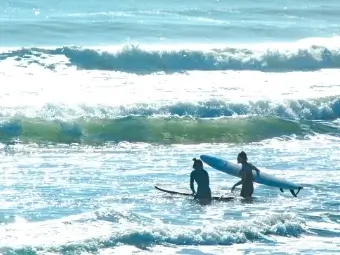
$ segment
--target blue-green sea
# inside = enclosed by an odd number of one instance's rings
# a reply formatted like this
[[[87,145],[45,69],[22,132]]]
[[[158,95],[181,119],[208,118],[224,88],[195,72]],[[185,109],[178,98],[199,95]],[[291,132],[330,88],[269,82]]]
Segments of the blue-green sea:
[[[324,1],[308,0],[297,1],[201,0],[125,0],[48,1],[38,0],[0,0],[0,253],[6,255],[65,254],[162,254],[169,255],[256,254],[340,254],[340,2],[333,0]],[[240,187],[232,194],[230,189],[239,179],[205,166],[208,171],[213,195],[236,196],[233,201],[202,206],[194,202],[191,198],[169,195],[155,189],[154,184],[172,190],[189,192],[189,177],[192,170],[192,158],[205,154],[236,162],[237,154],[244,149],[250,161],[263,172],[304,186],[297,197],[273,187],[256,184],[253,202],[246,202],[239,197]]]

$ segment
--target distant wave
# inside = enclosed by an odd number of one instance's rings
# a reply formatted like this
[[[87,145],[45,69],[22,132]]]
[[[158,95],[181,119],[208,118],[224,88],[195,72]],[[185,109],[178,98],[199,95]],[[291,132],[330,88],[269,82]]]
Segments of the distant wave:
[[[37,63],[47,68],[54,69],[55,65],[46,64],[44,60],[52,55],[61,55],[66,57],[69,61],[68,65],[87,70],[108,70],[126,72],[144,73],[161,72],[179,72],[197,70],[243,70],[274,71],[278,72],[289,71],[307,71],[328,68],[340,68],[340,45],[336,48],[329,48],[323,45],[311,45],[313,46],[302,48],[297,47],[286,49],[281,48],[279,49],[270,48],[260,51],[244,48],[229,47],[207,50],[192,50],[188,49],[170,50],[148,50],[133,46],[127,46],[118,51],[114,52],[102,51],[93,49],[74,47],[64,47],[51,49],[37,48],[24,48],[0,53],[0,60],[4,60],[8,58],[12,58],[18,61],[25,59],[28,63]]]
[[[215,142],[233,143],[254,142],[277,137],[290,136],[294,135],[302,137],[306,135],[315,133],[330,134],[338,136],[340,132],[339,128],[322,123],[305,121],[303,122],[296,122],[273,117],[258,117],[236,118],[202,119],[168,117],[170,118],[160,117],[156,118],[148,117],[128,117],[117,119],[102,119],[76,120],[67,122],[63,121],[48,121],[41,119],[11,119],[3,122],[0,126],[0,142],[9,144],[18,142],[23,143],[61,143],[68,144],[72,143],[87,144],[101,144],[109,142],[119,143],[120,142],[142,142],[160,144],[189,144]]]
[[[197,118],[212,118],[227,117],[239,115],[257,115],[272,116],[295,120],[314,120],[331,121],[340,118],[340,96],[321,98],[313,100],[286,100],[282,102],[275,102],[267,100],[261,100],[253,102],[237,103],[227,102],[219,100],[211,100],[194,103],[186,102],[176,102],[172,104],[163,105],[159,105],[151,103],[116,106],[109,106],[103,105],[93,106],[81,105],[77,106],[59,105],[48,104],[39,109],[33,109],[29,107],[0,107],[0,117],[6,118],[9,117],[23,117],[53,119],[67,119],[90,118],[113,119],[118,117],[139,116],[153,116],[157,115],[168,116],[178,116],[183,117],[187,116]]]

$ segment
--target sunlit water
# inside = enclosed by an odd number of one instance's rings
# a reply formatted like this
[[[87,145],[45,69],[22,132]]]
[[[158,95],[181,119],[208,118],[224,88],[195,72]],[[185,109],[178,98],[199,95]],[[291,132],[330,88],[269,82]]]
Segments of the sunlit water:
[[[0,6],[0,155],[0,251],[4,254],[306,254],[337,254],[340,249],[340,154],[338,149],[340,140],[340,51],[338,1],[305,1],[297,5],[292,1],[279,2],[219,1],[89,1],[85,2],[69,1],[50,2],[36,1],[1,1]],[[242,150],[246,151],[251,162],[263,171],[304,186],[296,199],[287,191],[256,184],[253,202],[245,202],[238,196],[240,189],[230,194],[231,187],[238,179],[205,166],[210,175],[213,194],[237,197],[231,202],[200,206],[188,198],[171,196],[154,189],[155,184],[169,189],[188,192],[192,158],[205,153],[235,162],[237,154]]]

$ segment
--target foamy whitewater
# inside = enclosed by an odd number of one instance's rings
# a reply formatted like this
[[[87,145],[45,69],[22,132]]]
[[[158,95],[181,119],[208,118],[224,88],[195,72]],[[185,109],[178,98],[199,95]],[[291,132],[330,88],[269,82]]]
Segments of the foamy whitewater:
[[[0,0],[0,254],[179,254],[183,255],[242,254],[339,254],[340,248],[340,7],[340,1],[287,1],[165,0],[87,1]],[[235,162],[237,154],[242,150],[246,151],[251,162],[264,172],[304,186],[297,198],[276,188],[255,184],[254,201],[246,204],[239,196],[240,188],[233,194],[229,190],[239,179],[217,171],[207,166],[214,195],[237,196],[233,202],[215,202],[209,206],[201,206],[188,198],[168,195],[154,189],[154,184],[173,190],[189,192],[189,175],[192,169],[192,158],[207,154]]]

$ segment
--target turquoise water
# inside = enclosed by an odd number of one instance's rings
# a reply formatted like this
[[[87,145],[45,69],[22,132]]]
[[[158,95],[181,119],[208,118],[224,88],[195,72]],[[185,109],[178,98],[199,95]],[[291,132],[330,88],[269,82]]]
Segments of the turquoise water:
[[[340,3],[336,1],[235,1],[78,1],[0,1],[0,171],[0,253],[5,254],[299,254],[338,254],[340,249],[340,155],[339,151],[340,133]],[[208,167],[213,195],[237,196],[234,201],[201,206],[186,198],[166,195],[154,189],[155,184],[174,190],[188,191],[192,159],[202,154],[212,155],[233,161],[241,150],[246,150],[251,161],[262,171],[302,185],[303,189],[295,199],[288,191],[281,193],[278,189],[256,184],[253,203],[246,203],[229,189],[239,180]]]

